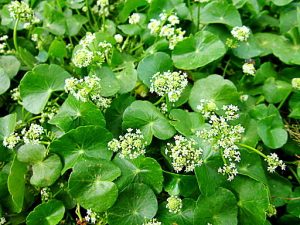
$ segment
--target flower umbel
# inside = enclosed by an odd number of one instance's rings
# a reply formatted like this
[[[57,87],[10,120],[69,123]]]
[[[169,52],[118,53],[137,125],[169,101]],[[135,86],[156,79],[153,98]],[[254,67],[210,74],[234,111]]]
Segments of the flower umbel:
[[[240,26],[235,26],[237,27],[234,27],[231,31],[232,36],[239,41],[243,42],[247,41],[250,35],[250,29],[248,27],[244,26],[238,27]]]
[[[161,222],[157,221],[157,219],[155,218],[154,218],[149,221],[142,224],[144,225],[161,225]]]
[[[182,208],[182,200],[177,196],[171,196],[167,199],[167,203],[166,208],[170,210],[168,211],[175,214],[180,212]]]
[[[187,74],[182,72],[174,72],[166,71],[168,72],[158,73],[154,74],[151,80],[150,93],[156,92],[159,96],[162,96],[167,95],[169,99],[170,102],[176,102],[179,98],[185,87],[187,86],[188,82],[187,78]]]
[[[196,166],[200,166],[201,165],[203,161],[201,157],[202,155],[202,149],[196,146],[196,142],[192,139],[188,139],[180,135],[176,135],[174,138],[175,140],[175,144],[168,143],[165,152],[171,159],[173,168],[177,172],[179,172],[183,170],[186,172],[190,172],[194,170]]]
[[[72,56],[72,61],[76,67],[83,68],[81,67],[86,67],[90,65],[94,57],[94,56],[93,52],[85,48],[81,48],[83,49],[80,49],[75,52],[73,58]]]
[[[255,76],[256,70],[253,63],[244,63],[242,67],[243,71],[243,73],[246,73],[244,74]]]
[[[218,171],[218,172],[228,176],[227,180],[231,182],[238,173],[237,168],[236,170],[236,165],[235,163],[231,163],[228,165],[229,164],[224,164],[224,166],[219,168]]]
[[[267,170],[271,173],[275,172],[276,168],[279,167],[282,169],[280,170],[285,170],[286,166],[283,162],[283,161],[279,159],[278,155],[275,153],[271,153],[271,154],[266,156],[268,157],[264,160],[266,161],[268,165]]]
[[[31,143],[32,144],[38,144],[41,138],[42,138],[41,136],[44,132],[44,128],[41,126],[37,124],[32,123],[27,131],[25,128],[21,132],[23,136],[23,141],[27,144]]]
[[[115,152],[119,152],[121,158],[126,158],[133,159],[145,154],[145,147],[146,143],[144,139],[144,137],[140,130],[138,129],[134,132],[133,133],[133,129],[129,128],[128,130],[127,128],[127,132],[125,135],[121,135],[119,136],[119,140],[115,139],[114,139],[108,143],[108,148],[111,150]]]
[[[293,78],[291,83],[293,88],[297,90],[300,90],[300,78]]]
[[[8,136],[4,137],[3,142],[3,146],[4,146],[10,149],[13,149],[20,141],[21,140],[18,134],[14,132],[15,133],[12,133]]]

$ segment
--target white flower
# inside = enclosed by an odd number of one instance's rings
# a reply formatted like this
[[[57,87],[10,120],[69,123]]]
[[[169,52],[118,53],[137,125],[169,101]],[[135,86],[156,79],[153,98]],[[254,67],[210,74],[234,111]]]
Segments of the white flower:
[[[165,25],[161,28],[161,30],[159,36],[161,37],[165,37],[170,38],[174,35],[175,31],[174,27],[173,27],[169,24]]]
[[[133,159],[145,154],[145,145],[146,143],[143,135],[139,129],[137,129],[134,133],[132,128],[128,128],[126,134],[122,136],[122,135],[119,136],[119,140],[115,139],[114,139],[108,143],[108,148],[113,151],[115,152],[119,152],[121,158],[126,158]]]
[[[111,43],[107,42],[108,41],[105,41],[101,42],[98,44],[100,55],[103,54],[109,54],[111,52],[112,48],[112,47]]]
[[[171,15],[168,17],[168,21],[169,21],[171,25],[175,25],[180,23],[179,18],[175,15]]]
[[[27,131],[25,128],[21,132],[23,136],[23,141],[27,144],[31,143],[32,144],[38,144],[41,138],[41,136],[44,132],[44,128],[41,126],[37,124],[32,123]]]
[[[161,22],[160,21],[155,19],[151,19],[149,24],[147,25],[149,26],[147,26],[150,31],[151,34],[158,34],[160,29]]]
[[[167,71],[167,72],[154,74],[151,80],[150,92],[152,93],[154,92],[161,96],[167,95],[169,99],[170,102],[176,102],[179,98],[184,89],[187,85],[188,84],[187,75],[186,73],[178,72],[173,72]]]
[[[17,19],[25,23],[24,25],[25,29],[26,27],[28,28],[31,24],[40,22],[38,21],[40,20],[36,18],[33,11],[25,1],[20,1],[22,2],[16,1],[12,1],[8,6],[8,10],[10,14],[10,17],[14,18],[12,19]],[[28,25],[25,25],[26,24]]]
[[[76,67],[83,68],[81,67],[86,67],[90,65],[94,57],[93,52],[90,51],[84,48],[82,49],[80,49],[75,52],[73,58],[72,56],[72,61]]]
[[[123,41],[123,36],[120,34],[116,34],[115,36],[114,34],[114,38],[117,43],[122,43]]]
[[[32,34],[31,39],[32,41],[37,42],[38,40],[38,34]]]
[[[194,170],[196,166],[200,166],[201,165],[203,161],[201,157],[203,152],[201,148],[197,148],[196,146],[196,142],[192,139],[188,139],[180,135],[176,135],[174,138],[175,140],[175,144],[167,143],[167,147],[165,150],[166,155],[167,155],[171,158],[171,162],[173,167],[176,172],[179,172],[183,170],[186,172],[190,172]]]
[[[248,100],[249,96],[250,95],[242,95],[241,94],[240,99],[242,102],[246,102]]]
[[[137,13],[133,13],[129,18],[129,24],[138,24],[140,22],[141,18],[141,16]]]
[[[300,78],[293,78],[291,84],[292,82],[292,87],[297,90],[300,90]]]
[[[237,168],[236,170],[236,165],[234,163],[230,163],[228,166],[228,164],[224,164],[224,166],[219,168],[218,171],[218,172],[228,176],[228,181],[232,181],[238,173]]]
[[[145,225],[161,225],[161,222],[157,221],[156,217],[155,219],[154,217],[153,219],[145,223],[142,224]]]
[[[0,37],[0,41],[6,41],[8,39],[8,35],[2,35],[4,36]]]
[[[97,106],[99,108],[102,110],[104,110],[110,107],[111,103],[112,103],[112,99],[110,98],[106,98],[102,96],[99,94],[92,94],[91,97],[92,100]]]
[[[1,217],[0,221],[0,225],[2,225],[6,223],[6,221],[5,217]]]
[[[9,92],[11,93],[11,98],[15,101],[21,101],[21,98],[19,88],[18,87],[13,89]]]
[[[180,212],[182,208],[182,200],[177,196],[171,196],[167,199],[167,203],[166,208],[169,209],[169,212],[176,214]]]
[[[281,170],[285,170],[286,166],[281,159],[280,161],[279,158],[277,154],[275,153],[271,153],[270,156],[269,154],[265,160],[266,161],[268,165],[267,170],[271,173],[275,172],[275,170],[278,166],[279,167],[281,168]]]
[[[250,75],[255,76],[256,70],[253,64],[251,63],[244,63],[242,67],[243,71],[243,73]]]
[[[80,40],[79,44],[83,46],[81,47],[87,47],[95,40],[96,36],[94,33],[88,32],[87,31],[85,38],[84,38]]]
[[[161,21],[163,21],[167,19],[168,17],[168,15],[164,12],[163,12],[159,14],[159,17]]]
[[[5,53],[5,49],[7,45],[6,43],[0,43],[0,53]]]
[[[240,26],[242,27],[235,26],[237,27],[234,27],[231,31],[232,36],[239,41],[247,41],[250,35],[250,30],[249,28],[245,26]]]
[[[5,136],[3,140],[3,146],[4,146],[10,149],[13,149],[20,141],[21,140],[18,134],[14,132],[15,133],[10,134],[9,136]]]
[[[203,116],[205,118],[209,118],[213,113],[214,112],[218,109],[214,101],[212,100],[201,99],[200,102],[200,104],[196,107],[200,112]]]
[[[49,187],[44,187],[46,188],[42,188],[40,192],[42,201],[45,202],[49,201],[52,197],[52,193]]]

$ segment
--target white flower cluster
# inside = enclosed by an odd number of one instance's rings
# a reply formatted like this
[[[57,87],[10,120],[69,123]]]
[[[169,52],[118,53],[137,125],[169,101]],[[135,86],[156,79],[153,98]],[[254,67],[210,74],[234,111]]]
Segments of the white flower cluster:
[[[8,136],[5,136],[3,140],[3,146],[9,148],[9,149],[13,149],[21,140],[20,136],[18,135],[19,134],[14,132],[12,133]]]
[[[102,96],[99,94],[94,94],[90,96],[92,97],[91,98],[94,104],[98,106],[97,107],[101,109],[101,110],[105,110],[105,109],[109,108],[112,102],[112,99],[111,98],[107,98]]]
[[[300,78],[293,78],[291,82],[293,88],[297,90],[300,90]]]
[[[282,168],[281,169],[281,170],[285,170],[286,166],[283,162],[283,161],[279,159],[278,155],[275,153],[271,153],[270,156],[269,154],[265,160],[266,161],[268,165],[267,170],[271,173],[275,172],[275,169],[278,167]]]
[[[40,142],[41,136],[44,132],[44,128],[41,126],[37,124],[32,123],[29,128],[28,131],[25,127],[21,132],[21,133],[23,136],[23,140],[25,144],[38,144]]]
[[[93,224],[96,224],[97,220],[97,213],[94,212],[90,209],[88,209],[86,213],[85,219],[85,223],[86,222],[90,223],[89,222]]]
[[[231,105],[226,105],[222,107],[224,112],[224,116],[219,116],[214,113],[208,118],[211,126],[210,129],[204,129],[196,133],[197,136],[201,138],[210,143],[215,151],[221,150],[222,157],[232,163],[228,165],[224,162],[225,163],[224,167],[218,170],[223,174],[229,175],[228,180],[232,180],[233,178],[237,173],[235,164],[233,162],[240,162],[240,154],[239,149],[236,143],[240,141],[244,132],[244,128],[240,124],[234,125],[230,125],[229,122],[240,117],[238,113],[239,110],[237,106]]]
[[[152,93],[154,92],[161,96],[167,95],[170,102],[176,102],[179,98],[185,87],[187,86],[188,82],[187,78],[187,74],[182,72],[172,72],[168,71],[163,73],[157,72],[159,73],[154,74],[151,80],[150,92]]]
[[[1,217],[0,220],[0,225],[4,225],[6,222],[6,221],[5,217]]]
[[[72,58],[72,62],[73,62],[75,66],[80,68],[89,66],[94,58],[94,53],[86,48],[82,48],[82,49],[77,50],[74,54]]]
[[[150,29],[151,34],[156,35],[160,37],[165,37],[169,42],[169,47],[172,51],[173,50],[177,43],[183,40],[184,38],[185,31],[184,31],[180,28],[176,28],[175,26],[180,23],[180,19],[174,14],[168,15],[164,12],[159,15],[159,19],[151,19],[148,25],[148,29]]]
[[[245,63],[244,63],[242,67],[243,71],[243,73],[246,73],[244,74],[255,76],[256,70],[253,63],[249,63],[247,62]]]
[[[128,128],[126,134],[122,136],[122,135],[119,136],[119,140],[115,139],[111,140],[108,144],[109,151],[110,150],[111,150],[115,152],[119,152],[121,158],[126,158],[133,159],[145,154],[145,148],[146,142],[144,141],[144,137],[140,130],[138,128],[134,133],[132,128]]]
[[[58,106],[50,102],[48,102],[43,111],[41,114],[40,124],[41,123],[43,123],[53,118],[58,111],[59,110]]]
[[[232,36],[237,40],[243,42],[247,41],[250,35],[250,29],[248,27],[244,26],[238,27],[240,26],[235,26],[237,27],[234,27],[231,31]]]
[[[4,36],[0,37],[0,54],[6,53],[5,52],[7,45],[6,40],[7,42],[8,36],[6,35],[2,35]]]
[[[232,181],[238,173],[236,166],[236,164],[232,162],[228,165],[229,164],[224,164],[224,166],[219,168],[218,171],[220,173],[224,175],[227,175],[228,176],[227,180],[230,181]]]
[[[120,34],[116,34],[115,33],[114,38],[117,43],[122,43],[123,41],[123,36]]]
[[[149,221],[145,223],[142,224],[144,225],[161,225],[162,223],[156,220],[158,219],[154,218]]]
[[[10,91],[12,100],[17,101],[21,101],[20,91],[18,87],[16,88],[15,88]]]
[[[98,45],[99,49],[99,51],[97,51],[97,54],[101,56],[104,54],[104,55],[108,55],[111,51],[112,49],[112,45],[106,41],[102,41],[104,42],[100,42]]]
[[[167,203],[166,208],[169,209],[169,212],[176,214],[180,212],[181,212],[182,206],[182,200],[177,196],[171,196],[167,198]]]
[[[49,187],[45,187],[43,188],[42,188],[40,192],[41,196],[42,203],[43,202],[45,202],[49,201],[52,197],[52,193]]]
[[[80,40],[79,45],[81,45],[81,46],[86,48],[89,47],[89,46],[96,38],[95,34],[90,32],[87,32],[84,38]]]
[[[133,13],[129,18],[129,24],[138,24],[140,22],[141,18],[140,14],[136,13]]]
[[[36,16],[35,18],[34,12],[25,1],[20,1],[22,2],[16,1],[12,1],[8,6],[8,10],[10,14],[10,18],[11,17],[22,22],[24,22],[24,26],[25,28],[29,28],[32,24],[40,22],[38,18]]]
[[[64,87],[66,92],[72,94],[76,99],[81,101],[86,102],[88,101],[89,97],[93,98],[93,95],[98,95],[101,89],[101,85],[100,83],[101,79],[95,75],[91,75],[93,76],[87,76],[81,79],[74,78],[74,77],[66,79],[65,82],[65,87]]]
[[[99,15],[100,16],[102,16],[107,17],[109,14],[109,0],[97,0],[96,5],[92,7],[92,12]]]
[[[176,144],[167,143],[167,147],[165,150],[165,154],[169,156],[171,159],[173,168],[177,172],[184,170],[185,172],[189,172],[194,171],[195,167],[201,165],[203,161],[201,157],[203,152],[201,148],[196,147],[196,142],[192,139],[188,139],[180,135],[176,135],[175,137],[174,135],[175,143]]]
[[[200,104],[196,107],[200,112],[203,116],[203,117],[207,119],[208,118],[213,114],[214,114],[215,111],[218,110],[218,109],[214,101],[212,100],[201,99],[200,102]]]
[[[209,2],[211,0],[194,0],[194,2],[198,2],[203,3]]]

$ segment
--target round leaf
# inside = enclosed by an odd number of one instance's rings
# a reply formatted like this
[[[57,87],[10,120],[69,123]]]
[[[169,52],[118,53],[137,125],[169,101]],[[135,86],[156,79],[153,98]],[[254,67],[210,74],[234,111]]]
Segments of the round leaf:
[[[41,113],[50,97],[52,92],[56,91],[60,91],[64,90],[65,79],[70,77],[69,73],[59,66],[54,64],[49,65],[43,64],[42,65],[38,65],[31,71],[27,72],[23,78],[20,83],[20,91],[21,97],[23,101],[23,105],[25,109],[32,113],[36,114]]]
[[[234,104],[237,102],[238,98],[238,93],[236,88],[234,84],[230,81],[225,79],[221,76],[217,75],[211,75],[206,78],[201,79],[196,81],[191,91],[189,102],[190,105],[194,111],[198,111],[197,107],[202,99],[214,101],[216,105],[220,108],[224,105],[229,104]]]
[[[10,85],[10,80],[7,74],[3,68],[1,66],[0,69],[0,95],[7,91],[9,89]]]
[[[197,202],[197,205],[195,210],[195,214],[194,223],[198,225],[207,225],[208,223],[216,225],[237,225],[237,209],[235,196],[229,190],[222,188],[218,188],[216,192],[211,195],[206,197],[204,196],[200,196]]]
[[[172,59],[176,68],[188,70],[195,69],[204,66],[223,56],[226,52],[225,46],[222,41],[220,41],[219,37],[207,31],[203,31],[195,34],[195,36],[191,36],[178,43],[175,48],[172,54]]]
[[[158,205],[156,197],[152,190],[145,184],[140,184],[136,183],[130,185],[122,192],[120,194],[116,203],[108,212],[108,219],[110,225],[134,225],[132,224],[141,225],[146,219],[150,219],[154,217],[157,211]]]
[[[140,128],[148,144],[150,144],[152,139],[153,135],[159,139],[164,140],[171,138],[176,132],[174,128],[170,124],[168,120],[164,116],[154,105],[147,101],[135,101],[126,109],[123,115],[123,122],[122,126],[125,128]]]
[[[0,67],[2,67],[7,75],[11,79],[17,74],[19,70],[21,65],[17,58],[15,56],[9,55],[2,55],[4,56],[0,56]]]
[[[87,209],[92,209],[93,211],[100,212],[106,211],[108,209],[113,205],[117,198],[118,194],[118,188],[112,181],[122,174],[121,173],[120,169],[111,162],[105,160],[99,159],[97,160],[84,160],[77,163],[74,167],[69,179],[69,187],[70,193],[78,202],[82,206]]]
[[[60,158],[56,155],[52,155],[49,157],[42,162],[38,162],[32,166],[32,172],[33,174],[30,180],[31,184],[39,187],[43,187],[50,186],[60,177],[60,173],[62,169],[62,164]]]
[[[112,135],[105,128],[94,126],[84,126],[70,131],[62,136],[51,143],[50,147],[50,151],[56,153],[62,157],[64,161],[64,167],[62,173],[69,169],[73,167],[75,163],[85,158],[106,159],[110,159],[113,153],[107,149],[107,143],[112,139]]]
[[[63,104],[56,115],[48,123],[55,125],[61,129],[65,132],[76,128],[80,126],[92,125],[104,127],[105,125],[105,120],[103,115],[99,109],[93,104],[89,102],[83,102],[78,100],[71,96],[70,95]]]
[[[158,52],[146,57],[142,60],[140,62],[137,69],[139,79],[143,81],[143,83],[150,87],[151,83],[150,81],[155,73],[160,72],[164,72],[172,69],[172,61],[169,55],[165,53],[161,52]]]
[[[44,146],[45,145],[37,144],[27,144],[23,145],[19,148],[17,153],[17,157],[20,162],[23,162],[33,164],[39,162],[40,162],[45,158],[47,150],[46,149]]]
[[[55,225],[59,223],[63,217],[65,212],[65,208],[61,201],[59,201],[54,199],[42,204],[41,204],[34,208],[34,210],[30,213],[29,214],[26,219],[26,224],[29,225]]]

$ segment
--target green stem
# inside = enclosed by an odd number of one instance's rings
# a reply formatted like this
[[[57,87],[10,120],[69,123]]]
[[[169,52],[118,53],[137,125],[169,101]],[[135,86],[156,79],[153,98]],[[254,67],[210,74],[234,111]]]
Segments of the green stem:
[[[17,29],[19,22],[19,18],[17,18],[17,19],[14,26],[13,35],[13,40],[15,49],[18,54],[19,45],[18,47],[17,36]]]
[[[129,39],[129,36],[127,36],[121,48],[122,52],[123,51],[128,43]]]
[[[197,31],[199,31],[200,25],[200,3],[198,3],[198,7],[197,18]]]
[[[281,108],[284,104],[288,97],[289,97],[290,93],[288,93],[285,97],[280,103],[277,108],[279,111]]]
[[[162,103],[165,97],[165,95],[161,97],[158,101],[154,103],[155,106],[161,103],[161,101]]]
[[[93,26],[91,22],[90,14],[90,10],[88,2],[88,0],[85,0],[85,3],[87,8],[86,15],[89,21],[89,24],[93,30]]]
[[[80,210],[80,206],[78,202],[77,205],[75,212],[78,217],[81,223],[82,221],[83,223],[83,218],[82,218]]]
[[[267,158],[267,156],[260,151],[252,147],[245,144],[239,143],[237,143],[238,146],[248,149],[252,151],[253,151],[258,154],[264,158]]]
[[[227,162],[223,154],[223,150],[221,148],[221,156],[224,163],[225,164],[227,164]]]
[[[38,115],[40,116],[36,116],[31,118],[27,121],[27,123],[37,119],[40,119],[41,117],[41,115]]]
[[[294,170],[289,166],[288,167],[289,169],[297,181],[299,185],[300,183],[300,178],[299,180],[298,176]]]
[[[225,77],[227,70],[228,67],[230,63],[231,59],[229,59],[226,64],[224,69],[223,72],[222,76]]]

